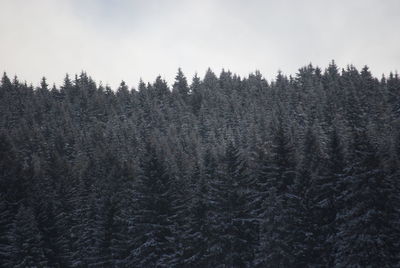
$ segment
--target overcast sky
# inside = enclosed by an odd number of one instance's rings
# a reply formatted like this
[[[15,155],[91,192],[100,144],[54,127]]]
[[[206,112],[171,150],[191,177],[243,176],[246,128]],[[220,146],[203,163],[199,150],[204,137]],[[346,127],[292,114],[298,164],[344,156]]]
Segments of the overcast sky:
[[[311,62],[324,68],[333,58],[341,68],[353,63],[358,69],[367,64],[376,76],[398,70],[400,66],[400,0],[291,0],[286,1],[252,0],[145,0],[141,1],[115,0],[34,0],[0,0],[0,71],[6,71],[9,76],[17,75],[20,79],[37,85],[42,76],[46,76],[50,83],[60,84],[66,73],[74,74],[84,70],[96,80],[115,87],[123,80],[135,88],[140,78],[147,82],[153,81],[158,74],[171,83],[179,66],[190,79],[196,71],[201,77],[209,66],[218,74],[223,67],[244,77],[257,69],[270,80],[280,70],[287,74],[295,74],[298,68]]]

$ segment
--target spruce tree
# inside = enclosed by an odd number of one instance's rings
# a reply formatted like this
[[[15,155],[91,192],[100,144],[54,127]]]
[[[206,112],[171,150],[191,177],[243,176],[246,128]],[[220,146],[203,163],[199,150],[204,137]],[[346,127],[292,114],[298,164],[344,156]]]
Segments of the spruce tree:
[[[13,268],[14,253],[22,248],[15,238],[35,248],[42,248],[46,265],[53,267],[127,267],[136,266],[201,267],[246,266],[271,267],[398,266],[399,253],[399,168],[400,150],[399,111],[400,81],[396,73],[377,80],[366,67],[359,72],[352,65],[341,72],[333,61],[322,75],[320,68],[311,65],[301,68],[294,77],[280,73],[268,83],[258,71],[245,78],[223,70],[218,77],[209,69],[203,79],[195,76],[189,86],[180,69],[171,88],[160,76],[152,83],[140,82],[137,92],[124,83],[114,90],[109,86],[98,85],[84,72],[71,79],[67,75],[61,87],[49,87],[45,78],[37,87],[3,75],[0,87],[0,205],[0,265]],[[28,253],[18,256],[19,260],[36,258]],[[259,150],[254,158],[252,152]]]
[[[157,267],[167,266],[174,251],[173,238],[173,226],[172,217],[174,216],[173,199],[172,179],[166,171],[165,164],[159,157],[153,145],[147,144],[145,153],[140,166],[141,171],[135,186],[134,195],[135,205],[133,218],[134,240],[134,247],[127,259],[126,266]]]
[[[336,218],[338,226],[337,235],[335,241],[336,249],[334,266],[362,267],[393,267],[396,263],[394,234],[396,233],[392,216],[395,212],[396,206],[389,197],[393,197],[393,185],[388,182],[383,169],[374,144],[370,140],[365,131],[353,131],[352,144],[352,150],[346,170],[346,175],[343,179],[343,190],[339,196],[342,206]]]
[[[37,226],[37,223],[31,208],[21,205],[15,218],[13,226],[12,235],[12,267],[49,267],[44,253],[42,236]]]
[[[180,67],[178,70],[177,76],[176,74],[174,85],[173,83],[173,91],[176,91],[185,101],[187,98],[187,96],[189,92],[189,88],[188,85],[187,80]]]
[[[214,236],[210,250],[216,252],[216,256],[215,265],[222,264],[231,267],[247,267],[251,266],[254,260],[254,251],[257,233],[255,228],[256,220],[252,217],[251,210],[251,206],[250,177],[247,173],[246,166],[238,149],[232,142],[229,142],[223,160],[223,164],[217,177],[213,180],[212,191],[213,199],[212,228]]]
[[[7,267],[11,266],[12,256],[13,255],[11,243],[12,243],[12,238],[13,232],[12,234],[13,220],[13,209],[10,205],[6,199],[4,194],[0,192],[0,251],[1,267]]]
[[[184,238],[183,261],[183,266],[205,267],[210,265],[211,253],[209,251],[209,242],[212,236],[210,222],[211,201],[209,185],[216,171],[214,168],[215,160],[212,156],[210,151],[207,150],[204,157],[204,169],[202,172],[197,164],[191,179],[191,185],[192,189],[185,212],[186,214],[186,223],[183,227]]]
[[[321,164],[323,159],[320,145],[314,132],[315,127],[310,124],[307,128],[303,144],[303,157],[299,165],[296,178],[293,184],[289,189],[288,202],[293,220],[293,228],[290,232],[289,238],[293,247],[293,253],[296,265],[303,266],[324,266],[320,251],[322,250],[317,237],[322,233],[321,226],[319,222],[320,218],[316,210],[315,198],[318,193],[318,189],[322,175],[322,169]]]
[[[345,162],[342,142],[335,126],[334,126],[329,135],[327,150],[327,156],[321,164],[323,170],[318,180],[315,185],[315,195],[313,201],[315,205],[315,218],[318,225],[319,232],[316,234],[317,250],[320,259],[324,266],[333,267],[334,255],[335,249],[334,245],[337,231],[336,219],[338,212],[341,208],[341,204],[339,196],[342,191],[344,186],[342,182],[344,177]]]
[[[271,163],[265,174],[265,188],[267,192],[266,198],[262,204],[262,209],[260,215],[260,240],[258,249],[257,260],[260,265],[270,267],[290,267],[296,265],[296,256],[294,239],[295,223],[295,215],[296,211],[291,202],[291,194],[290,190],[295,180],[296,174],[292,148],[288,139],[286,131],[281,118],[278,118],[276,129],[273,137]]]

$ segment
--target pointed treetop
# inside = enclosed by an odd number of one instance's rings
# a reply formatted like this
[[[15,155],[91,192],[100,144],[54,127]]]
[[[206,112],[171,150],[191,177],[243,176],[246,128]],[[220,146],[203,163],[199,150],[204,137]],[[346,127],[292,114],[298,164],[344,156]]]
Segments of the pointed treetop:
[[[11,82],[6,73],[5,71],[3,74],[2,81],[1,79],[2,86],[11,86]]]
[[[17,76],[18,75],[14,75],[13,82],[13,84],[17,84],[15,85],[19,84],[19,80]]]
[[[127,85],[124,80],[122,80],[118,89],[118,92],[128,92],[129,90]]]
[[[184,95],[188,94],[189,90],[187,80],[180,67],[178,70],[177,76],[176,74],[174,85],[173,83],[173,90],[178,92],[179,94]]]
[[[218,88],[219,82],[217,77],[213,71],[209,68],[208,68],[205,75],[203,80],[203,84],[209,89],[214,89]]]
[[[205,80],[213,79],[217,79],[216,75],[215,74],[211,69],[210,67],[209,67],[206,72],[204,79]]]
[[[142,78],[140,78],[138,86],[138,91],[141,92],[145,91],[146,89],[146,85],[144,81],[143,82]]]
[[[41,89],[46,90],[48,89],[48,85],[46,81],[46,78],[44,77],[43,76],[40,84],[41,88]]]
[[[200,79],[197,73],[198,72],[196,72],[193,77],[192,79],[192,83],[191,86],[195,85],[199,85],[200,83]]]
[[[164,79],[163,80],[159,74],[156,79],[154,83],[153,82],[153,86],[156,92],[161,96],[169,93],[169,88],[167,83]]]

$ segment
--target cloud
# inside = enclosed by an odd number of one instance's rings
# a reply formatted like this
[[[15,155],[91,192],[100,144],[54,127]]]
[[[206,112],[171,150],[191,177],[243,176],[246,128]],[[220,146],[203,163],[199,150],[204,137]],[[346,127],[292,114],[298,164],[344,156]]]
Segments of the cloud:
[[[3,0],[0,4],[0,69],[11,75],[16,74],[23,80],[37,84],[42,76],[46,76],[50,82],[61,84],[66,72],[74,74],[84,70],[96,80],[116,87],[122,79],[135,87],[140,78],[151,82],[159,74],[171,83],[179,66],[190,77],[197,71],[201,76],[209,66],[218,73],[223,67],[243,76],[258,69],[269,79],[274,77],[278,69],[293,75],[298,68],[310,62],[324,67],[333,58],[341,67],[351,63],[359,67],[368,64],[376,76],[396,70],[400,61],[400,37],[396,32],[400,23],[400,17],[395,13],[400,7],[399,1],[392,0],[382,1],[375,0],[331,1],[306,0],[302,1],[262,1],[258,0],[240,1],[215,0],[193,1],[176,0],[164,1],[157,0],[141,1],[119,0],[115,1],[39,0],[35,1]]]

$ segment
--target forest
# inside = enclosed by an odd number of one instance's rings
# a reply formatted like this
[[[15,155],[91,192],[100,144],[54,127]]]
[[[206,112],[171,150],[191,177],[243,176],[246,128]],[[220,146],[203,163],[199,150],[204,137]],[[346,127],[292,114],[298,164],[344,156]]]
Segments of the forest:
[[[269,82],[258,70],[244,78],[223,69],[218,75],[209,68],[202,78],[196,75],[188,80],[180,68],[171,86],[159,76],[151,83],[141,81],[135,89],[122,82],[117,89],[97,83],[85,72],[72,76],[66,75],[62,85],[49,85],[45,77],[37,87],[3,73],[0,86],[0,267],[279,267],[399,267],[400,263],[400,78],[396,72],[374,78],[367,65],[360,70],[351,65],[341,68],[332,60],[325,69],[308,64],[291,76],[280,72]]]

